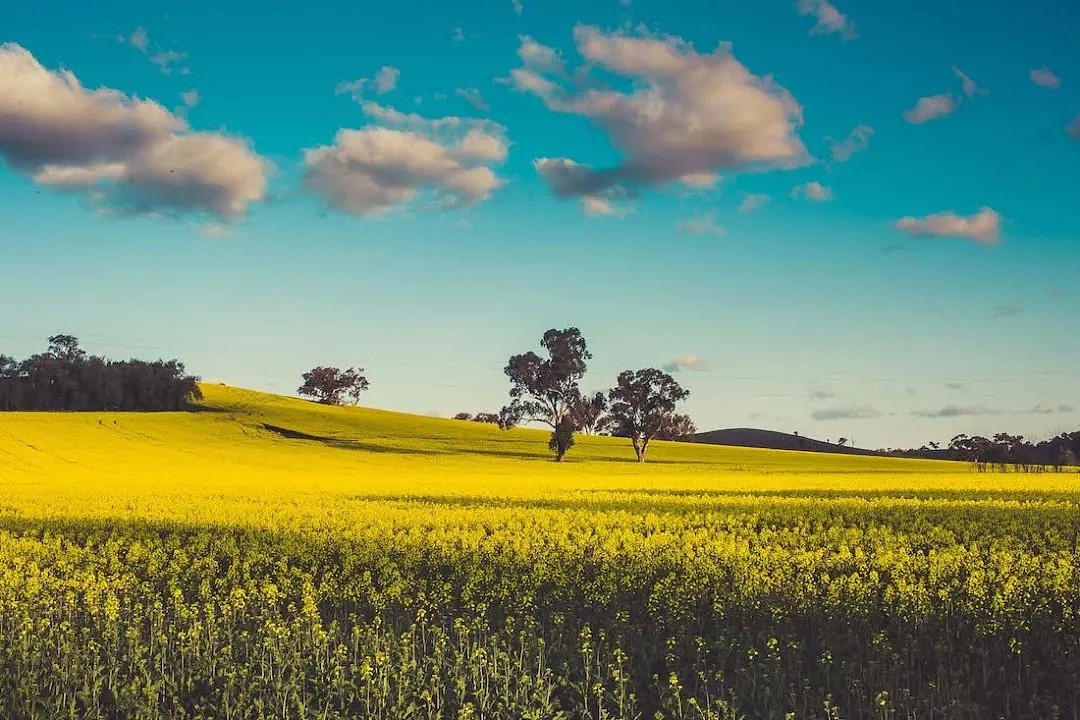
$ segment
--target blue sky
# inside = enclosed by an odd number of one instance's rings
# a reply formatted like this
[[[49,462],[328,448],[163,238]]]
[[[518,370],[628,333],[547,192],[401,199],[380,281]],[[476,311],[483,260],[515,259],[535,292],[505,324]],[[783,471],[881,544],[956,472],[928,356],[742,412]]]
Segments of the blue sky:
[[[624,368],[685,362],[677,377],[693,392],[687,407],[700,427],[761,426],[878,447],[946,440],[957,432],[1014,431],[1036,437],[1080,426],[1079,215],[1080,128],[1067,130],[1080,114],[1080,6],[1060,1],[868,3],[864,0],[747,2],[569,2],[493,0],[473,3],[306,3],[285,11],[262,3],[0,3],[0,193],[0,351],[21,356],[36,351],[53,331],[78,334],[88,350],[114,356],[177,356],[206,379],[293,393],[302,372],[317,364],[361,365],[373,381],[367,404],[422,413],[494,410],[506,401],[505,359],[534,346],[548,327],[580,326],[595,356],[584,387],[602,389]]]

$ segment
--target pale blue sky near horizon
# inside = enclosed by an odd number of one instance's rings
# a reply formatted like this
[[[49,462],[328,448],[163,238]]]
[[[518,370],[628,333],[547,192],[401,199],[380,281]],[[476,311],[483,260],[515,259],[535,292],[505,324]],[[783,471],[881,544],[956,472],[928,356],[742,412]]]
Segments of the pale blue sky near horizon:
[[[304,371],[318,364],[365,366],[372,383],[365,405],[431,414],[498,409],[506,400],[505,360],[533,348],[548,327],[580,327],[594,356],[583,388],[605,389],[621,369],[664,365],[692,355],[705,367],[676,375],[693,393],[686,407],[701,429],[756,426],[884,448],[947,440],[956,433],[1019,432],[1035,438],[1080,427],[1080,287],[1080,215],[1076,214],[1080,142],[1065,130],[1080,113],[1080,5],[1059,0],[1028,3],[921,0],[887,5],[835,0],[849,26],[822,28],[794,2],[560,2],[497,0],[469,3],[308,3],[286,11],[251,2],[198,2],[0,3],[0,43],[12,43],[0,68],[0,88],[24,88],[29,75],[12,72],[15,45],[51,75],[68,70],[85,90],[108,88],[154,102],[197,132],[238,138],[269,167],[265,190],[227,217],[157,196],[160,213],[107,212],[89,189],[46,181],[41,157],[56,158],[66,124],[36,137],[24,105],[0,108],[0,352],[25,357],[57,331],[76,334],[88,350],[111,356],[178,357],[206,380],[293,394]],[[514,85],[523,35],[559,52],[570,72],[548,76],[569,86],[585,61],[574,32],[587,25],[609,41],[645,37],[681,53],[710,54],[724,41],[761,88],[770,76],[801,108],[802,123],[790,131],[815,160],[797,167],[749,167],[717,160],[711,188],[678,181],[629,180],[604,197],[616,214],[589,216],[577,198],[560,199],[533,165],[541,157],[634,171],[629,143],[609,124]],[[379,213],[333,206],[305,178],[304,151],[333,145],[337,131],[384,125],[338,85],[366,77],[362,100],[421,116],[395,126],[413,140],[447,143],[434,119],[454,116],[503,140],[507,154],[483,163],[498,180],[470,196],[450,182],[451,210],[432,203],[431,184]],[[902,218],[973,217],[985,207],[997,213],[993,239],[974,231],[914,237],[895,224]],[[919,123],[904,117],[921,97],[950,95],[952,111]],[[862,125],[874,131],[845,159],[830,156],[831,145]],[[594,72],[627,97],[647,91],[649,79]],[[792,196],[794,187],[814,182],[828,189],[828,200]],[[391,88],[373,89],[382,66],[398,69]],[[752,212],[739,212],[748,194],[771,198]],[[648,126],[631,140],[651,143]],[[967,89],[954,67],[977,84]]]

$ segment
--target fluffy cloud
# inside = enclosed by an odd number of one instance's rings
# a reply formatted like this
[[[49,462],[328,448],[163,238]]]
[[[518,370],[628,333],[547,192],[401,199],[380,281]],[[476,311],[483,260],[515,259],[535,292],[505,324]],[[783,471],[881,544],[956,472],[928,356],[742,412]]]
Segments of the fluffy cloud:
[[[929,236],[966,238],[982,244],[992,245],[999,242],[1001,217],[997,212],[988,207],[984,207],[977,213],[970,216],[962,216],[950,211],[932,214],[922,218],[906,216],[896,222],[896,227],[914,237],[925,237]]]
[[[491,108],[484,99],[480,91],[474,87],[468,88],[458,88],[455,92],[457,96],[462,98],[476,109],[482,111],[486,111]]]
[[[738,211],[741,215],[751,213],[762,207],[771,200],[769,195],[758,193],[745,193],[739,205]]]
[[[797,186],[791,192],[792,198],[804,198],[814,202],[822,202],[834,199],[834,193],[832,189],[823,185],[816,181],[811,181]]]
[[[847,39],[857,38],[857,32],[854,23],[827,0],[798,0],[797,5],[798,12],[803,16],[811,15],[815,17],[816,23],[811,30],[811,34],[825,34],[836,33]]]
[[[235,220],[245,213],[249,205],[265,196],[267,166],[242,140],[219,133],[192,132],[185,120],[152,101],[133,98],[111,89],[86,90],[72,72],[46,70],[28,51],[15,44],[0,45],[0,156],[12,168],[30,175],[38,184],[80,193],[103,210],[136,214],[207,213],[223,220]]]
[[[703,55],[679,38],[604,32],[581,24],[573,31],[577,49],[588,65],[599,67],[631,81],[634,89],[624,92],[591,84],[580,70],[571,81],[557,52],[523,36],[518,53],[525,66],[512,71],[510,81],[518,90],[538,96],[551,111],[583,116],[607,133],[613,145],[624,157],[615,167],[596,169],[567,158],[544,158],[535,165],[557,196],[602,196],[611,189],[626,195],[634,185],[660,185],[676,181],[695,188],[715,183],[717,171],[790,167],[807,162],[807,151],[795,132],[802,122],[802,109],[791,95],[769,78],[755,76],[734,58],[727,44]]]
[[[708,370],[708,365],[704,359],[697,355],[691,354],[676,359],[664,366],[664,370],[668,372],[695,371],[704,371]]]
[[[818,421],[848,420],[871,419],[880,417],[881,413],[877,409],[867,406],[859,406],[855,407],[835,407],[816,410],[811,413],[811,419]]]
[[[1046,65],[1041,68],[1033,69],[1029,71],[1029,77],[1035,84],[1048,89],[1059,89],[1061,85],[1061,81],[1059,77],[1054,74]]]
[[[723,228],[715,223],[716,212],[710,212],[706,214],[692,218],[676,223],[676,231],[686,234],[701,235],[714,234],[718,235],[723,233]]]
[[[304,150],[305,186],[323,197],[330,206],[342,211],[358,215],[378,214],[410,203],[423,193],[431,193],[440,208],[452,208],[472,205],[488,199],[503,183],[489,166],[505,159],[508,148],[502,127],[493,123],[450,116],[431,120],[369,102],[362,105],[366,113],[379,123],[360,129],[342,129],[337,132],[333,144]]]
[[[904,112],[903,116],[906,121],[912,124],[922,124],[931,120],[952,114],[958,106],[958,101],[950,94],[946,93],[919,98],[914,107]]]
[[[995,415],[1000,414],[999,412],[992,410],[982,405],[965,405],[961,406],[953,405],[949,405],[937,410],[914,411],[912,414],[919,417],[936,418],[949,418],[965,416],[972,416]]]
[[[854,154],[865,151],[868,147],[870,138],[876,132],[869,126],[860,123],[842,140],[838,141],[826,137],[830,142],[830,154],[836,162],[844,162],[851,158]]]

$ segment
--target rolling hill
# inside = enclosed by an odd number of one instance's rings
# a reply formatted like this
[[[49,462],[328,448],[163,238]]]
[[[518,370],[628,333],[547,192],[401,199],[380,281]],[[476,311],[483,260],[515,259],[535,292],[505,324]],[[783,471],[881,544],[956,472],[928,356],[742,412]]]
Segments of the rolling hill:
[[[881,456],[885,454],[877,451],[841,445],[783,432],[750,428],[730,428],[698,433],[688,438],[688,442],[716,445],[782,450],[869,456]]]

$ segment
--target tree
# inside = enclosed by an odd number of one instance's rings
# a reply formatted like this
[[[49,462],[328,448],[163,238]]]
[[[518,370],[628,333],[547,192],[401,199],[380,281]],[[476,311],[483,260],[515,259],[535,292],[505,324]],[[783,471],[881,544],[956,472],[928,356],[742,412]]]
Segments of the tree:
[[[616,386],[609,391],[610,411],[616,435],[631,438],[638,462],[644,462],[649,442],[659,434],[671,420],[677,404],[689,396],[689,391],[682,388],[672,376],[656,368],[648,368],[636,371],[626,370],[619,374]]]
[[[599,434],[606,429],[609,423],[609,419],[606,413],[608,404],[606,395],[602,392],[596,392],[595,394],[580,396],[572,403],[569,409],[569,416],[573,421],[576,429],[587,434]]]
[[[79,346],[78,340],[75,336],[63,334],[60,334],[51,336],[47,339],[48,343],[48,354],[63,362],[76,362],[85,358],[85,353]]]
[[[568,417],[563,417],[557,424],[550,437],[548,446],[556,455],[556,461],[561,461],[567,452],[574,444],[574,440],[573,435],[575,428],[574,422]]]
[[[840,437],[842,438],[839,438],[837,444],[842,447],[846,446],[848,442],[848,438],[844,437]]]
[[[561,461],[572,443],[572,436],[567,443],[564,434],[573,432],[573,423],[565,424],[570,409],[580,396],[578,383],[585,373],[588,361],[592,356],[587,349],[585,340],[579,329],[571,327],[563,330],[550,329],[542,336],[541,345],[548,353],[546,360],[533,352],[512,356],[504,369],[511,382],[510,397],[512,402],[502,409],[499,416],[499,426],[505,429],[527,422],[538,422],[548,425],[553,431],[550,445],[556,453],[556,460]]]
[[[453,416],[454,421],[455,420],[465,421],[469,421],[473,420],[473,416],[467,412],[460,412]]]
[[[343,370],[333,367],[325,367],[319,366],[302,375],[304,382],[298,389],[298,394],[315,398],[320,404],[335,405],[343,405],[348,397],[355,406],[359,402],[360,394],[369,388],[369,382],[363,374],[363,368],[350,368]]]
[[[475,422],[494,424],[498,424],[499,420],[499,415],[494,413],[482,412],[477,414],[471,419]]]
[[[687,414],[672,413],[663,424],[661,429],[657,434],[655,439],[664,440],[679,440],[694,435],[697,431],[696,425]]]

